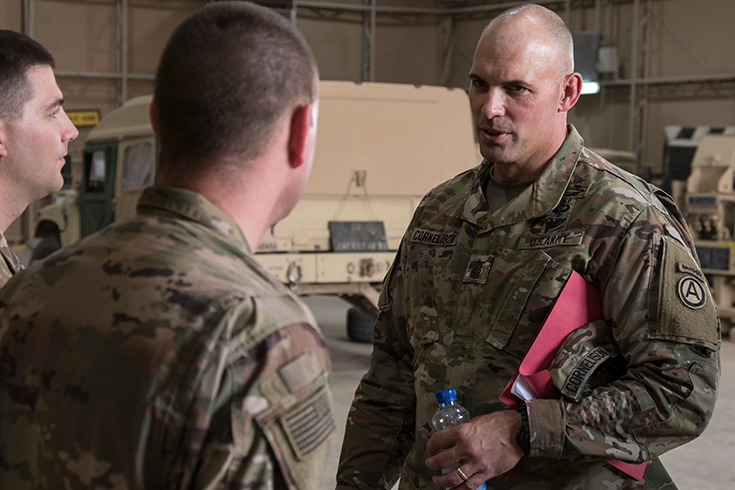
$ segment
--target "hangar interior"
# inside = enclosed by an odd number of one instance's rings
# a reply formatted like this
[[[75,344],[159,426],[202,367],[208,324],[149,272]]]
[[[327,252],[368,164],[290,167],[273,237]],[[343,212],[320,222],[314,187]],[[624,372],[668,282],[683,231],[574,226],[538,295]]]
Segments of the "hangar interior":
[[[655,183],[664,178],[666,149],[674,138],[667,137],[666,128],[735,127],[735,34],[730,21],[735,14],[735,2],[724,0],[542,0],[538,2],[562,15],[575,35],[577,66],[589,80],[599,82],[598,93],[584,95],[568,117],[579,130],[587,146],[634,153],[638,173]],[[469,69],[476,41],[487,22],[504,9],[521,2],[488,0],[266,0],[258,2],[275,9],[294,21],[315,52],[322,80],[368,81],[467,88]],[[92,123],[131,98],[151,93],[156,65],[168,36],[187,15],[207,2],[199,0],[5,0],[0,3],[0,28],[24,32],[50,48],[57,62],[56,74],[69,111],[83,111]],[[33,218],[39,202],[7,232],[9,241],[20,242],[32,237]],[[90,127],[80,120],[80,135],[70,146],[74,181],[79,181],[82,148]]]
[[[682,209],[701,216],[693,227],[705,269],[709,270],[723,320],[723,331],[727,331],[735,310],[731,294],[735,252],[735,194],[733,188],[735,149],[735,2],[729,0],[539,0],[535,1],[559,13],[574,34],[577,69],[598,89],[583,96],[569,114],[569,121],[577,127],[586,145],[673,194]],[[272,8],[293,21],[309,43],[317,59],[322,80],[437,86],[466,90],[475,45],[485,25],[498,13],[521,2],[502,0],[265,0],[256,2]],[[152,94],[157,62],[170,34],[188,15],[208,2],[201,0],[0,0],[0,28],[26,33],[48,48],[56,60],[56,78],[65,98],[64,109],[73,114],[81,135],[69,145],[72,187],[78,186],[82,176],[84,141],[99,120],[135,97]],[[731,394],[724,395],[713,429],[699,446],[688,445],[671,460],[686,488],[730,488],[735,480],[730,470],[708,471],[703,467],[712,461],[733,461],[735,408]],[[335,379],[344,386],[344,416],[355,386],[367,365],[368,351],[339,339],[329,343],[336,355],[335,371],[343,359],[345,368]],[[9,243],[20,246],[33,241],[38,210],[56,199],[52,196],[33,204],[5,233]],[[709,135],[728,137],[714,145],[697,165],[692,161],[701,143]],[[723,361],[723,387],[734,385],[727,368],[732,368],[733,350],[729,347]],[[340,441],[333,441],[337,455]]]

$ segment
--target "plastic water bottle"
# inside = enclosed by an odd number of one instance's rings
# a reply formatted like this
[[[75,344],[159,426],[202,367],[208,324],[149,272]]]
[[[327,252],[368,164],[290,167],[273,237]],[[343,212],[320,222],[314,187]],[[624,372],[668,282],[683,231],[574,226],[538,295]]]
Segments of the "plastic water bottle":
[[[432,424],[438,432],[447,428],[457,426],[470,420],[470,415],[467,409],[458,404],[455,389],[447,389],[439,391],[435,394],[438,404],[438,408],[432,418]],[[442,474],[447,474],[456,469],[460,464],[455,464],[442,470]],[[475,490],[485,490],[487,486],[483,483]]]

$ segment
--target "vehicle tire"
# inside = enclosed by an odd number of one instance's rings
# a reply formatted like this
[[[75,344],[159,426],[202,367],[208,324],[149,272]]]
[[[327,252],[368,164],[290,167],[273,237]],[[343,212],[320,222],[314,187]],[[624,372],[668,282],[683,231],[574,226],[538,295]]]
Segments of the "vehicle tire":
[[[60,236],[57,234],[48,236],[41,241],[32,251],[30,261],[31,263],[36,260],[40,260],[46,257],[61,248],[61,243]]]
[[[365,313],[361,310],[353,307],[348,310],[347,317],[347,333],[350,340],[355,342],[364,343],[372,343],[374,338],[374,330],[376,318],[369,314]]]
[[[732,339],[733,326],[735,323],[735,319],[731,318],[726,318],[721,320],[721,334],[723,339]]]

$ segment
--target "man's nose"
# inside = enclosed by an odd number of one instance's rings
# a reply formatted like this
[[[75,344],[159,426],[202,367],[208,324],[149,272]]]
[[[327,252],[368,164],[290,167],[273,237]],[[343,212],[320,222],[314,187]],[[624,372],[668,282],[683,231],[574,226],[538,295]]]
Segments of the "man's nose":
[[[483,115],[488,119],[499,116],[503,116],[505,112],[505,98],[501,90],[491,88],[487,93],[486,99],[482,109]]]
[[[74,140],[79,134],[78,130],[71,121],[62,107],[62,111],[64,120],[64,128],[62,134],[62,142],[68,142]]]

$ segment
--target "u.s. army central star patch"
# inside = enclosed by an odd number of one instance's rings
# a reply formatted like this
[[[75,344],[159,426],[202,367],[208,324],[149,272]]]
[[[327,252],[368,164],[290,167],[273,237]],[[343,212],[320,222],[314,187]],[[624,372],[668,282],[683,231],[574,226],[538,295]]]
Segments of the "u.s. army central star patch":
[[[686,306],[692,309],[697,309],[701,308],[705,305],[706,299],[704,288],[700,282],[696,279],[691,277],[683,277],[678,284],[678,293],[681,300]]]

